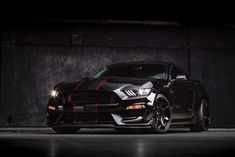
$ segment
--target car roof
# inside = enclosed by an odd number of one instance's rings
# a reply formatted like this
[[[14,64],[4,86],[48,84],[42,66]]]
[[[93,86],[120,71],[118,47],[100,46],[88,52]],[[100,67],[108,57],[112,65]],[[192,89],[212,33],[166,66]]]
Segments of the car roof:
[[[163,64],[169,66],[175,65],[176,67],[176,64],[168,62],[153,61],[136,61],[134,62],[125,62],[117,63],[109,65],[108,66],[108,67],[119,66],[132,65],[136,64],[137,65],[143,65],[158,64]]]

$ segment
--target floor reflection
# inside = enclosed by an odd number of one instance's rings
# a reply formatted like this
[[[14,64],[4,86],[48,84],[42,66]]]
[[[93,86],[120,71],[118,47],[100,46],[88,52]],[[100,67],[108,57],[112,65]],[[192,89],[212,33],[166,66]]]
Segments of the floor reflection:
[[[57,148],[58,150],[57,141],[54,139],[50,139],[49,142],[49,146],[50,146],[48,150],[49,152],[49,157],[56,157],[57,155]]]
[[[139,157],[170,156],[210,156],[220,155],[223,156],[235,156],[235,132],[228,131],[218,132],[220,131],[213,132],[213,131],[198,133],[191,133],[186,130],[174,130],[166,134],[157,134],[144,132],[119,134],[113,130],[90,130],[82,130],[76,134],[56,134],[52,132],[44,133],[14,133],[10,132],[0,133],[0,146],[2,154],[7,154],[7,156],[11,156],[15,155],[20,156],[31,156],[35,157],[40,156],[47,157],[70,156],[83,157],[98,156],[102,157],[106,156],[113,157],[117,156],[122,157],[126,156],[131,157]]]
[[[135,145],[136,147],[136,155],[134,156],[139,157],[145,157],[145,150],[146,150],[144,142],[141,140],[137,140]]]

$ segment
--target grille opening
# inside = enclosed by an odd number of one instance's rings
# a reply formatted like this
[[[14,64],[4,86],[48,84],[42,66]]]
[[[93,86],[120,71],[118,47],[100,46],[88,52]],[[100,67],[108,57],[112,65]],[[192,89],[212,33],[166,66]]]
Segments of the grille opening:
[[[114,121],[111,115],[109,114],[81,114],[69,113],[65,113],[60,122],[61,124],[61,122],[68,123],[80,123],[78,122],[83,123],[110,123],[110,124],[114,123]]]
[[[103,104],[111,104],[120,102],[118,97],[115,93],[111,92],[100,92],[94,91],[90,92],[90,91],[88,92],[83,92],[69,93],[65,95],[65,100],[66,98],[67,103],[78,104],[94,104],[98,103]]]

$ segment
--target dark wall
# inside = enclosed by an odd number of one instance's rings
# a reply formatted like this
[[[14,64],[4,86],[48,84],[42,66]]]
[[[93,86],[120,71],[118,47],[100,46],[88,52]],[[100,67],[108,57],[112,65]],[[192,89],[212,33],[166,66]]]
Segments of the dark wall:
[[[235,28],[224,26],[182,26],[178,25],[168,26],[145,25],[93,24],[80,24],[75,26],[40,26],[3,29],[1,33],[1,95],[0,118],[0,126],[8,126],[12,125],[19,126],[46,125],[46,110],[47,100],[50,88],[57,82],[78,80],[87,76],[91,76],[100,68],[109,64],[128,61],[151,60],[166,61],[176,63],[187,71],[191,66],[191,74],[193,78],[201,80],[204,84],[208,92],[211,106],[212,127],[235,127],[235,117],[232,115],[235,110],[235,106],[232,99],[235,96],[232,90],[235,89],[234,81],[235,77],[234,71],[235,65]]]

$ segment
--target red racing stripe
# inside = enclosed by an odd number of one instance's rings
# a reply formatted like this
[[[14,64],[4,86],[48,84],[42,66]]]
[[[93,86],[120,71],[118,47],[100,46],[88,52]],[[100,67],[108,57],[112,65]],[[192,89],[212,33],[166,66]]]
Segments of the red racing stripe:
[[[98,108],[99,102],[97,100],[96,107],[96,123],[98,123],[98,118],[97,114],[98,112]]]
[[[96,122],[97,124],[99,120],[97,116],[96,118]]]
[[[69,94],[68,98],[68,102],[71,103],[72,99],[72,98]]]
[[[98,91],[101,87],[107,80],[108,79],[105,79],[99,83],[96,88],[96,91]],[[98,113],[98,108],[99,102],[97,100],[96,105],[96,113]],[[96,123],[98,123],[98,116],[96,114]]]
[[[73,112],[75,112],[75,104],[73,104]],[[77,122],[76,121],[74,117],[73,119],[73,123]]]
[[[105,79],[99,83],[96,88],[96,91],[98,91],[101,87],[107,80],[108,79]]]
[[[79,82],[77,86],[76,86],[74,90],[77,91],[78,91],[80,87],[86,80],[83,80]]]
[[[98,111],[98,105],[99,103],[97,101],[96,106],[96,114]]]

